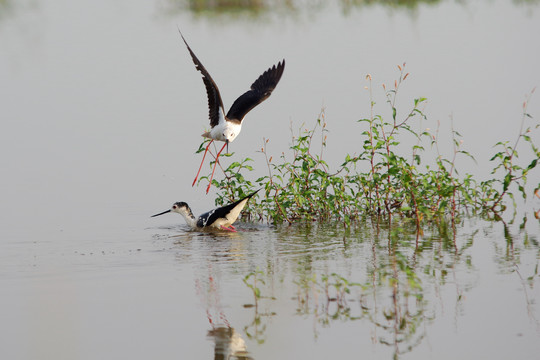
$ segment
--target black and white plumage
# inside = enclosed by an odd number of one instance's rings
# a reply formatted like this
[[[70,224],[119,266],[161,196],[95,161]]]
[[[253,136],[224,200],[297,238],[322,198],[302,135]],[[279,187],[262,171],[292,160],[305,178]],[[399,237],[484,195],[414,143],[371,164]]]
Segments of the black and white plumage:
[[[201,170],[207,152],[209,147],[214,140],[226,142],[217,154],[209,184],[206,192],[208,192],[219,156],[225,147],[239,135],[242,127],[242,122],[247,113],[270,96],[280,80],[284,70],[285,64],[285,60],[282,61],[265,71],[251,86],[249,90],[236,99],[226,115],[218,87],[208,72],[196,56],[179,30],[181,36],[191,56],[197,70],[202,74],[202,78],[206,89],[208,99],[209,115],[211,129],[203,133],[202,136],[211,139],[205,150],[198,172],[193,182],[192,186],[194,186]]]
[[[171,209],[151,216],[154,217],[162,215],[171,212],[176,212],[183,216],[187,224],[194,229],[213,228],[221,229],[236,232],[235,227],[231,225],[236,221],[238,217],[250,198],[254,196],[260,189],[251,194],[235,202],[225,206],[214,209],[197,217],[194,216],[188,204],[184,202],[177,202],[172,205]]]

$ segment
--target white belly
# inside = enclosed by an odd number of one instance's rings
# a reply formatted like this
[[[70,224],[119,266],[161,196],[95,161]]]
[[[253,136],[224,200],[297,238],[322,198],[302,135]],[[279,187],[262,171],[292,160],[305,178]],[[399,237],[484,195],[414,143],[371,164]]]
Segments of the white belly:
[[[239,124],[234,123],[226,121],[226,122],[221,123],[213,128],[211,130],[208,134],[209,136],[203,134],[203,136],[209,137],[215,140],[222,141],[226,141],[233,142],[240,132],[241,130],[241,123]]]

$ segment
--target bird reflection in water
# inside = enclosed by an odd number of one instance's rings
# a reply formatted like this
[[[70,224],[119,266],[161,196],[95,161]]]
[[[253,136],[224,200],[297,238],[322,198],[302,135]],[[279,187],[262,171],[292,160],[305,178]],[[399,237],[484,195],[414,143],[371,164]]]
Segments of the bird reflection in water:
[[[209,331],[208,332],[208,337],[213,339],[215,344],[214,351],[214,360],[220,360],[236,359],[239,360],[253,360],[253,358],[249,356],[244,339],[232,327],[218,326]]]
[[[220,272],[218,268],[214,268],[214,263],[208,262],[205,274],[195,280],[196,291],[201,303],[205,305],[206,315],[211,328],[207,333],[207,337],[214,341],[214,359],[217,360],[241,360],[254,359],[249,356],[244,338],[231,325],[224,311],[221,301],[220,281],[219,280]]]

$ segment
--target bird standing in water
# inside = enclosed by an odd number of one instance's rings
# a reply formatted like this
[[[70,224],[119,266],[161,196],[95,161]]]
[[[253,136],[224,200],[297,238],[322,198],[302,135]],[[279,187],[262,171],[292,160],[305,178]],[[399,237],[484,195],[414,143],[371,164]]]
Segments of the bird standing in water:
[[[197,70],[201,72],[203,81],[206,88],[208,100],[210,124],[211,128],[210,131],[204,132],[202,136],[211,140],[206,147],[201,164],[192,185],[193,187],[197,181],[199,175],[206,155],[211,144],[214,140],[226,142],[216,156],[212,172],[206,192],[208,194],[219,157],[224,148],[238,136],[241,130],[243,120],[247,113],[270,96],[272,92],[279,82],[284,70],[285,64],[285,60],[283,60],[266,71],[252,84],[250,89],[235,100],[226,115],[218,87],[213,80],[208,72],[196,56],[179,30],[181,36],[191,56]]]
[[[171,212],[176,212],[183,216],[187,224],[193,229],[214,228],[235,232],[236,232],[236,228],[232,225],[237,219],[240,213],[247,203],[249,199],[255,195],[260,189],[251,194],[235,202],[225,206],[214,209],[197,217],[194,216],[188,204],[184,202],[177,202],[172,205],[171,209],[151,216],[154,217],[162,215]]]

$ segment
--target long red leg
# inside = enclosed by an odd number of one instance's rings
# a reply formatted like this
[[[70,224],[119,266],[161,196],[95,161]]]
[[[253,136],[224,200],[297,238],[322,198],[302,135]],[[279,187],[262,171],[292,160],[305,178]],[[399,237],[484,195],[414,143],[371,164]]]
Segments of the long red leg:
[[[213,141],[212,139],[207,146],[204,153],[199,169],[195,178],[193,182],[192,186],[194,186],[197,180],[204,162],[205,157],[208,151],[209,147]]]
[[[226,227],[222,225],[220,227],[221,229],[233,232],[237,232],[233,226],[231,225],[230,227]]]
[[[218,153],[215,159],[215,161],[213,169],[206,192],[207,193],[208,193],[212,183],[212,181],[214,174],[218,161],[218,159],[222,151],[223,151],[227,144],[227,142],[226,141],[222,148]]]

